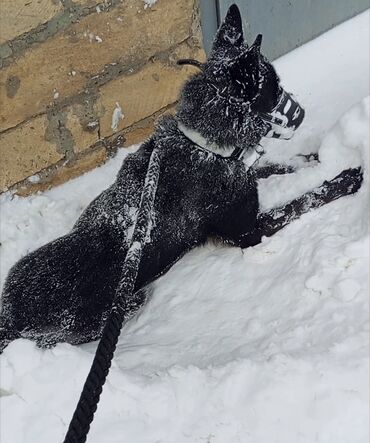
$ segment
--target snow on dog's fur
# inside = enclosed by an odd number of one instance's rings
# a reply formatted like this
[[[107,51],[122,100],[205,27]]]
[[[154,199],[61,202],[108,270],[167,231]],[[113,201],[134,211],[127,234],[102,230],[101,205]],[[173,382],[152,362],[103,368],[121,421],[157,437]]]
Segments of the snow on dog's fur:
[[[165,118],[151,138],[125,160],[114,184],[98,196],[83,213],[70,233],[42,247],[21,259],[11,270],[6,281],[2,298],[1,329],[1,349],[14,338],[25,337],[36,339],[40,345],[50,345],[59,341],[82,343],[99,337],[114,297],[128,295],[116,293],[134,225],[149,159],[153,149],[161,150],[160,176],[152,218],[153,226],[151,241],[145,245],[136,283],[135,303],[137,308],[145,302],[146,292],[141,290],[192,248],[203,243],[211,236],[243,248],[260,243],[262,235],[270,235],[311,208],[320,206],[341,196],[356,192],[362,181],[360,169],[348,169],[334,179],[283,207],[260,214],[256,179],[264,173],[255,168],[247,168],[241,159],[232,155],[237,150],[253,151],[269,128],[261,116],[270,113],[276,107],[282,88],[274,68],[260,52],[260,37],[249,47],[244,40],[240,14],[236,6],[232,6],[217,34],[209,60],[203,65],[199,65],[201,72],[192,77],[185,86],[181,96],[177,116]],[[268,173],[285,171],[277,166]]]

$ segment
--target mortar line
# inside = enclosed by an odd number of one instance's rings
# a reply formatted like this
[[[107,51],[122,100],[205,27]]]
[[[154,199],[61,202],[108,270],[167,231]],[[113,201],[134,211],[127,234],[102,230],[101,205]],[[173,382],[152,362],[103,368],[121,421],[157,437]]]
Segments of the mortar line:
[[[5,134],[43,115],[47,115],[51,110],[57,110],[61,112],[67,107],[78,103],[90,95],[99,94],[99,88],[109,83],[110,82],[122,77],[127,76],[127,70],[119,74],[115,77],[111,79],[109,78],[105,81],[90,88],[89,92],[85,92],[86,87],[82,88],[85,89],[56,103],[47,107],[43,110],[32,115],[15,125],[0,131],[0,137]],[[169,54],[175,50],[179,46],[189,41],[193,37],[191,36],[186,37],[186,38],[164,50],[151,55],[147,60],[141,62],[137,65],[137,69],[132,73],[135,74],[142,70],[152,58],[160,58],[162,55]],[[94,74],[86,81],[88,82],[94,77],[100,75],[99,74]]]

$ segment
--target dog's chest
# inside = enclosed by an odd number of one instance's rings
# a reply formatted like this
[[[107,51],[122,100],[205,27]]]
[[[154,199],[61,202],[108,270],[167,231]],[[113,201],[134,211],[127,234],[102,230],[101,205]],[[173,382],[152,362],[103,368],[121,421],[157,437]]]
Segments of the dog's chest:
[[[245,165],[240,161],[232,161],[197,150],[189,156],[185,155],[170,157],[165,161],[156,200],[156,216],[164,226],[172,224],[174,229],[180,232],[193,231],[203,233],[204,227],[212,222],[212,217],[218,217],[219,213],[227,212],[229,208],[248,203],[248,194],[255,192],[256,186],[254,176],[246,172]]]

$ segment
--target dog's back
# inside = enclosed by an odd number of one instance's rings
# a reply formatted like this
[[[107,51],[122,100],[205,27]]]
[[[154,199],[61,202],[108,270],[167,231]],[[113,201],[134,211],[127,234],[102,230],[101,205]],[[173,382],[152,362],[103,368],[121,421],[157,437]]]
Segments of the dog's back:
[[[255,76],[260,59],[258,44],[249,48],[243,41],[240,15],[234,8],[219,31],[212,54],[202,73],[192,77],[185,86],[180,102],[177,120],[172,117],[165,119],[151,139],[125,161],[115,183],[92,202],[77,222],[71,233],[46,245],[23,258],[12,268],[6,282],[2,301],[3,305],[1,319],[4,342],[19,335],[35,338],[42,344],[64,341],[75,343],[91,340],[99,336],[107,312],[116,294],[116,289],[134,226],[150,154],[154,148],[162,150],[159,182],[152,220],[152,240],[145,246],[135,289],[141,288],[163,272],[189,249],[205,241],[208,235],[218,235],[227,240],[237,238],[240,234],[252,232],[255,227],[258,210],[258,197],[254,175],[246,173],[243,163],[235,158],[228,159],[203,149],[187,137],[179,127],[178,123],[197,131],[224,149],[224,145],[242,148],[253,146],[260,140],[266,128],[249,110],[250,92],[258,93],[258,80]],[[271,79],[268,83],[274,91],[278,86],[278,79],[271,66]],[[245,83],[254,81],[247,95],[238,86],[241,80]],[[235,93],[241,97],[231,103],[230,96]],[[235,78],[229,74],[235,71]],[[266,96],[273,95],[269,90]]]
[[[84,212],[70,233],[44,246],[21,259],[11,270],[5,284],[2,302],[1,324],[8,334],[2,338],[7,340],[21,336],[35,339],[42,345],[51,345],[58,341],[77,343],[93,340],[99,337],[105,318],[115,296],[123,265],[134,227],[149,158],[153,148],[162,150],[159,185],[151,222],[153,226],[150,242],[145,246],[136,284],[136,290],[140,289],[166,270],[191,248],[204,242],[210,234],[225,236],[226,232],[254,226],[258,209],[257,191],[253,174],[246,174],[243,163],[237,160],[223,158],[195,147],[179,130],[175,119],[167,118],[149,141],[143,144],[137,152],[127,157],[114,184],[94,200]]]

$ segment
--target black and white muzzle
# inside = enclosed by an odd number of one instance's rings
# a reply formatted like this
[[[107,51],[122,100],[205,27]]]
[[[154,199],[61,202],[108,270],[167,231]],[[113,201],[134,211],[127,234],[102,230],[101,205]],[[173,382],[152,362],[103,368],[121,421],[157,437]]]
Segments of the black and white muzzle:
[[[267,131],[264,137],[286,139],[286,140],[291,139],[295,131],[301,124],[305,116],[305,112],[294,97],[294,96],[282,89],[282,91],[278,102],[271,112],[267,113],[259,113],[259,117],[263,120],[267,127]]]

